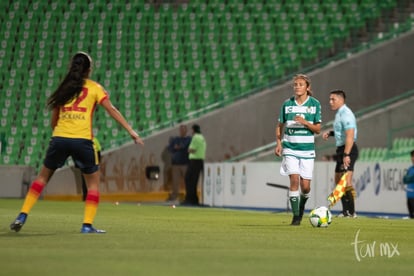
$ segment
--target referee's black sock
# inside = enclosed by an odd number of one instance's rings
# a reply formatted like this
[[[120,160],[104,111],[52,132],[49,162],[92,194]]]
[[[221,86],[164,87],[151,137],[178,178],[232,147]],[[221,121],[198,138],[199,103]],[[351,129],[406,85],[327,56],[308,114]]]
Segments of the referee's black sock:
[[[349,208],[350,210],[349,201],[348,195],[346,192],[341,198],[341,202],[343,207],[343,211],[342,212],[344,216],[348,216],[350,211]]]
[[[346,188],[345,196],[347,196],[348,200],[348,208],[350,215],[354,215],[355,211],[355,199],[354,195],[355,191],[353,187],[351,186]]]

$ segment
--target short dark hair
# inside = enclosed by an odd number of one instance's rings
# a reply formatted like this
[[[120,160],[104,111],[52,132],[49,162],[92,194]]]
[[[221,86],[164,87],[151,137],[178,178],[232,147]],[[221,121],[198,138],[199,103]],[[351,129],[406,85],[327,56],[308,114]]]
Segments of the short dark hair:
[[[411,156],[414,156],[414,150],[413,150],[410,152]]]
[[[330,91],[330,94],[334,94],[340,96],[345,100],[346,98],[346,94],[343,90],[337,89]]]
[[[194,124],[192,127],[193,131],[196,133],[201,133],[201,129],[199,125],[198,124]]]

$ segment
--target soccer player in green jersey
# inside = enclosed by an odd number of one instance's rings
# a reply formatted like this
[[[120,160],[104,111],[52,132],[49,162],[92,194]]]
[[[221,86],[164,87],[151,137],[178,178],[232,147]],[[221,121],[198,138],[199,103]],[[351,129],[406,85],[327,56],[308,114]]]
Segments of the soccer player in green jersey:
[[[315,143],[314,134],[320,133],[321,127],[321,107],[320,103],[316,98],[312,97],[311,82],[309,77],[303,74],[299,74],[293,77],[293,84],[294,96],[286,100],[281,107],[278,122],[276,129],[276,146],[274,151],[277,156],[283,156],[280,172],[283,175],[289,176],[290,181],[289,198],[293,213],[293,217],[291,225],[300,225],[303,216],[305,204],[310,195],[310,186],[313,175],[314,162],[315,156]]]

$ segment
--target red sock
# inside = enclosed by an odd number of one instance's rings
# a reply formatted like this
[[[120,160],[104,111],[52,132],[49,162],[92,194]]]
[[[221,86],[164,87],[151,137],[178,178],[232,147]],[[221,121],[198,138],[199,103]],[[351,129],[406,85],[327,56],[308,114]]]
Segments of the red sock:
[[[34,205],[37,201],[45,186],[45,184],[38,181],[34,181],[31,186],[27,194],[26,195],[24,203],[20,212],[28,214]]]
[[[87,194],[85,202],[84,219],[83,223],[90,224],[92,225],[97,212],[97,208],[99,203],[99,191],[92,190],[89,190]]]

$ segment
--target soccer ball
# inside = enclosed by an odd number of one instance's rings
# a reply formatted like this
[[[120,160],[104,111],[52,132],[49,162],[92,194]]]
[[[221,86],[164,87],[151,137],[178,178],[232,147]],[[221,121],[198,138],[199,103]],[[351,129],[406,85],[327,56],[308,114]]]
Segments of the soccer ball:
[[[313,227],[328,227],[330,223],[331,225],[332,219],[332,215],[330,211],[327,207],[323,206],[314,209],[310,212],[309,217],[310,222]]]

